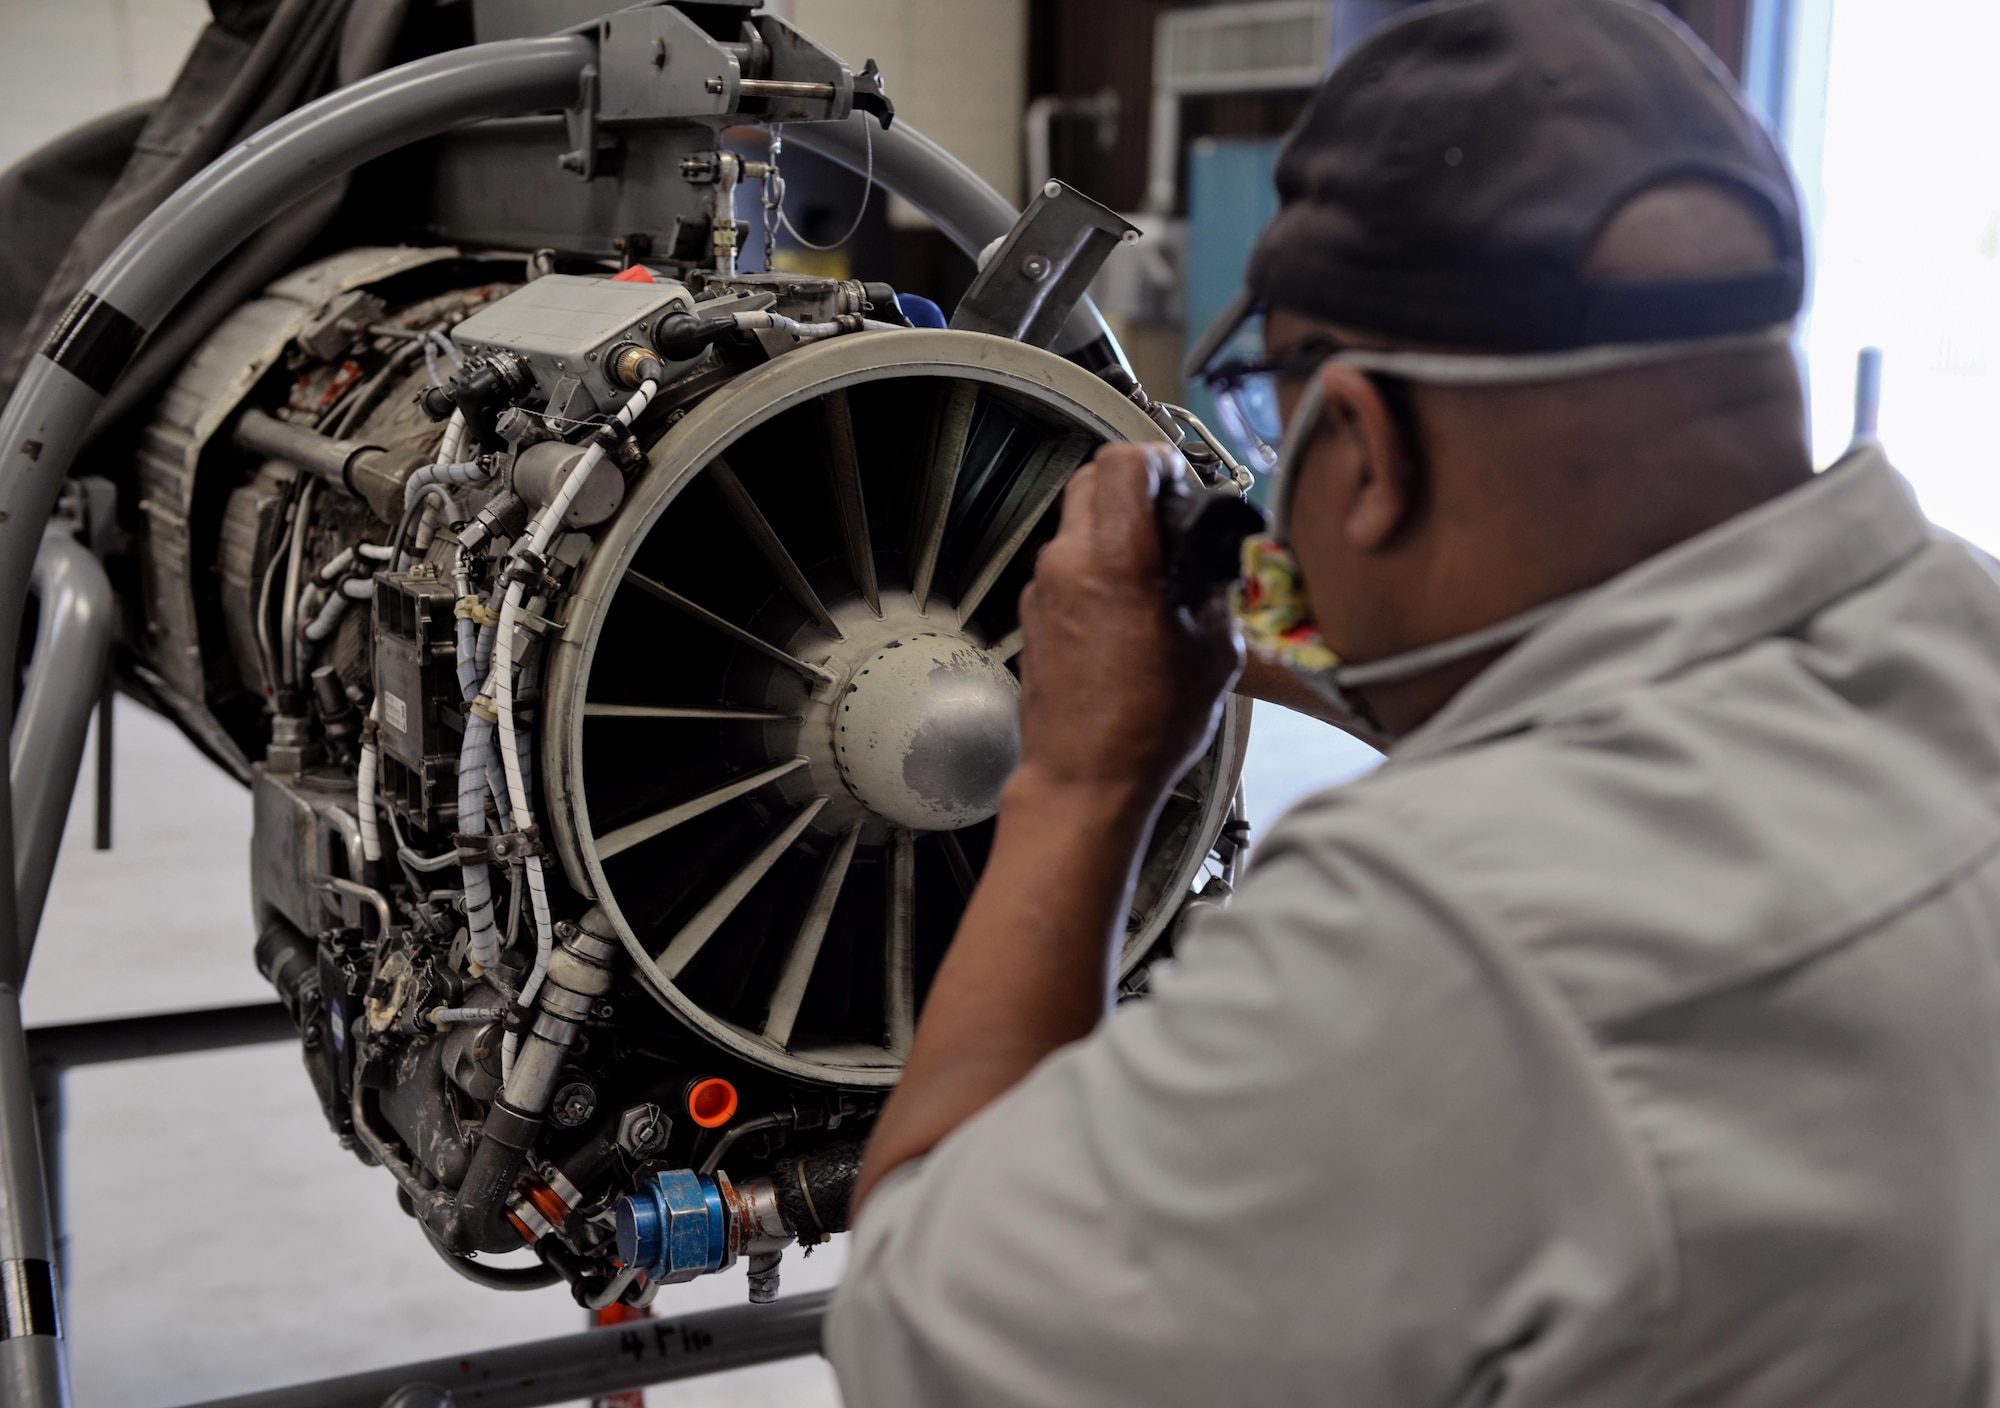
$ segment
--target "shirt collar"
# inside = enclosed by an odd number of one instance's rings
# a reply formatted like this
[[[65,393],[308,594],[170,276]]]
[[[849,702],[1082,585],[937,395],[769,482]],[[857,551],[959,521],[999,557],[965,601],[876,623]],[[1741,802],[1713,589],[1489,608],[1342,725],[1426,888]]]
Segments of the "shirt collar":
[[[1808,483],[1660,553],[1593,589],[1486,669],[1391,751],[1396,762],[1430,756],[1526,727],[1584,704],[1667,676],[1798,624],[1922,550],[1932,532],[1907,485],[1873,445],[1858,449]]]

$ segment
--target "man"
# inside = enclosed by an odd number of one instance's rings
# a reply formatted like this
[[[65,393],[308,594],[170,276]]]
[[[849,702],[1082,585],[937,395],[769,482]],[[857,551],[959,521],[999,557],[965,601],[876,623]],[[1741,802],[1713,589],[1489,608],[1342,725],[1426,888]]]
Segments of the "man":
[[[1801,302],[1799,214],[1780,157],[1721,76],[1660,13],[1625,0],[1474,0],[1429,8],[1376,35],[1328,79],[1279,162],[1282,207],[1250,270],[1288,433],[1273,491],[1309,609],[1290,636],[1345,660],[1307,679],[1395,740],[1379,772],[1300,805],[1264,839],[1233,905],[1198,926],[1152,997],[1107,1014],[1107,976],[1140,843],[1167,787],[1208,731],[1238,657],[1220,613],[1167,615],[1147,504],[1165,457],[1116,446],[1078,475],[1024,604],[1022,752],[985,877],[929,997],[904,1078],[869,1145],[854,1256],[826,1335],[849,1405],[1963,1405],[1991,1403],[2000,1184],[2000,587],[1966,548],[1933,532],[1874,447],[1814,477],[1785,329]]]

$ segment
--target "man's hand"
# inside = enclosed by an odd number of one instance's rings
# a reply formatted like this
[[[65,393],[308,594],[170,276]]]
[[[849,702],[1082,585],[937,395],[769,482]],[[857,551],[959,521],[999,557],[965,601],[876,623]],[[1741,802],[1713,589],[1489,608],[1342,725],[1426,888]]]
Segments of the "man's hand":
[[[1037,559],[1035,577],[1021,596],[1021,770],[1038,782],[1130,790],[1134,803],[1150,810],[1207,743],[1217,721],[1222,698],[1242,666],[1242,654],[1221,592],[1204,605],[1198,617],[1165,606],[1154,502],[1161,477],[1181,473],[1178,460],[1166,446],[1107,445],[1071,479],[1063,500],[1060,530]]]
[[[1022,764],[1006,786],[988,864],[929,994],[902,1079],[870,1137],[854,1201],[857,1210],[887,1171],[924,1153],[1019,1081],[1052,1051],[1091,1032],[1109,1008],[1117,953],[1141,848],[1170,786],[1205,744],[1242,657],[1219,593],[1196,617],[1164,605],[1154,504],[1158,476],[1179,470],[1166,448],[1113,444],[1075,474],[1066,491],[1059,534],[1043,551],[1022,601]]]

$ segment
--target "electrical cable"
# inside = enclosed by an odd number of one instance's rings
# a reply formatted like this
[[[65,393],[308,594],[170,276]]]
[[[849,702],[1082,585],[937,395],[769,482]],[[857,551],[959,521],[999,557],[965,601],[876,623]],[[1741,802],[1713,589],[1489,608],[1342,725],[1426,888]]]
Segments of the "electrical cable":
[[[559,490],[532,520],[510,554],[507,589],[500,613],[487,692],[497,714],[500,751],[510,801],[513,830],[524,835],[535,826],[520,753],[521,745],[515,722],[514,642],[530,577],[545,572],[545,557],[565,516],[605,455],[604,444],[594,441],[565,478]],[[523,858],[524,877],[536,930],[536,956],[518,999],[525,1008],[535,1001],[553,955],[554,933],[541,856],[530,853]],[[659,366],[646,363],[651,372],[616,415],[620,425],[628,428],[639,419],[657,393]],[[520,1034],[510,1031],[503,1042],[503,1083],[511,1080],[512,1056]]]
[[[380,695],[371,704],[364,729],[364,739],[357,765],[357,818],[364,861],[372,865],[381,861],[383,854],[377,810],[377,795],[379,760],[378,730],[380,723]]]
[[[558,1283],[562,1278],[556,1269],[546,1264],[521,1267],[503,1267],[487,1266],[448,1250],[430,1226],[419,1219],[427,1240],[440,1257],[453,1270],[469,1281],[490,1289],[516,1291],[541,1289]]]
[[[301,490],[294,516],[292,539],[289,546],[285,590],[281,608],[283,663],[283,686],[296,690],[299,679],[297,614],[306,535],[309,529],[311,506],[317,484],[308,478]]]
[[[271,639],[271,596],[278,569],[287,560],[290,537],[293,530],[297,498],[304,480],[304,476],[295,476],[286,489],[283,511],[284,530],[274,547],[261,579],[256,612],[256,636],[267,699],[273,697],[279,684],[277,655]]]

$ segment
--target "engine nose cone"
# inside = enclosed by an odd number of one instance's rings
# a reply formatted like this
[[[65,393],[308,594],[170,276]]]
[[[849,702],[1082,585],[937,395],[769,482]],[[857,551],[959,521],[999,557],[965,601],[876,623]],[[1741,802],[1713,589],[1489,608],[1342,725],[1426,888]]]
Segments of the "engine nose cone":
[[[924,632],[890,644],[857,671],[834,717],[834,739],[840,771],[850,790],[868,809],[894,823],[918,830],[958,830],[996,814],[1001,790],[1019,758],[1018,683],[1010,671],[963,638]]]

